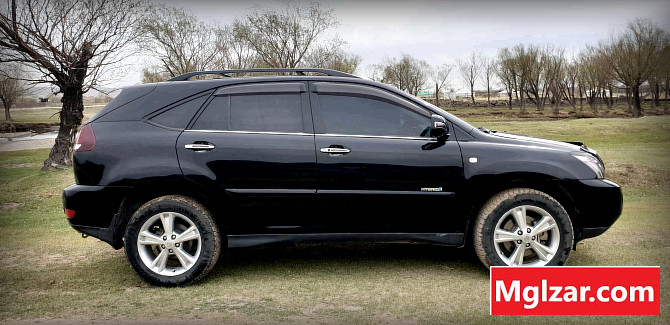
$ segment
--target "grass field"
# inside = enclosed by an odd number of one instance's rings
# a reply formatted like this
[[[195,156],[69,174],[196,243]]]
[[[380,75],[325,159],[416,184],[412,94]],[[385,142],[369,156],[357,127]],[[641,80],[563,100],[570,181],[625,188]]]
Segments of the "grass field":
[[[60,107],[56,106],[48,106],[46,107],[16,108],[10,110],[13,122],[18,123],[49,123],[58,124],[60,120],[59,117]],[[84,111],[84,120],[86,121],[101,109],[106,104],[86,104]],[[1,123],[6,123],[3,119]]]
[[[135,323],[135,319],[155,324],[190,318],[223,322],[248,323],[269,321],[287,323],[421,323],[434,324],[495,322],[513,324],[524,322],[559,324],[583,322],[600,324],[621,323],[670,323],[670,132],[670,116],[652,116],[638,119],[602,118],[549,121],[499,121],[491,118],[475,123],[488,128],[561,140],[581,140],[598,151],[605,161],[608,177],[624,186],[624,215],[604,236],[582,242],[568,261],[568,265],[661,265],[661,316],[615,316],[489,317],[488,272],[468,250],[419,245],[363,244],[335,245],[300,245],[296,247],[270,247],[233,250],[224,255],[209,276],[192,287],[167,289],[150,287],[137,278],[126,261],[123,250],[116,251],[96,239],[84,239],[68,226],[61,209],[61,189],[74,182],[71,170],[40,174],[41,164],[49,149],[0,153],[0,321],[30,320],[65,323],[95,318],[117,323]]]

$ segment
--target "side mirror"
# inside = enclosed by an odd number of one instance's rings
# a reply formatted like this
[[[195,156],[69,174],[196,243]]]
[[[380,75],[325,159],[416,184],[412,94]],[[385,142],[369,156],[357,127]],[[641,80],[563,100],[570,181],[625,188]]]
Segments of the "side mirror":
[[[434,113],[431,117],[430,137],[438,138],[438,141],[446,141],[449,135],[449,128],[447,122],[445,118]]]

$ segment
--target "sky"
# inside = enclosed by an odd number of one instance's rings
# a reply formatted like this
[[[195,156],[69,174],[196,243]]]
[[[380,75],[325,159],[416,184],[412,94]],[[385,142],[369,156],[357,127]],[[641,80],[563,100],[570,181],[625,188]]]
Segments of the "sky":
[[[357,73],[365,78],[365,66],[378,63],[386,57],[397,57],[408,54],[434,65],[446,63],[455,63],[456,59],[464,58],[474,51],[493,57],[500,48],[512,46],[520,43],[549,44],[565,48],[568,55],[574,55],[587,45],[596,43],[623,29],[628,21],[637,17],[649,19],[670,32],[670,1],[644,0],[612,1],[574,0],[549,1],[535,0],[493,1],[489,0],[455,1],[440,1],[420,0],[394,1],[343,0],[339,1],[318,1],[323,7],[334,9],[334,14],[340,24],[333,32],[347,42],[346,51],[362,56],[362,62]],[[154,0],[171,6],[184,8],[204,21],[223,26],[243,17],[257,8],[275,8],[280,2],[261,0],[242,1],[172,0]],[[129,64],[139,66],[132,72],[109,86],[120,87],[139,83],[141,68],[151,58],[145,57],[134,57]],[[460,84],[455,71],[451,75],[456,89]]]

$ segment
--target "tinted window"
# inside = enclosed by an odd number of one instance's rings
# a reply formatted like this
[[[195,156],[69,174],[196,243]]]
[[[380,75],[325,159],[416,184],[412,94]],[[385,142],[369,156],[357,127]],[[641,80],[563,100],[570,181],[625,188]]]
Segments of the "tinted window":
[[[302,132],[303,126],[301,100],[300,94],[255,94],[251,95],[235,95],[215,97],[195,123],[192,129],[211,130],[261,131],[276,132]]]
[[[183,129],[187,126],[188,123],[196,112],[206,100],[208,96],[202,96],[177,105],[151,118],[150,121],[164,126]]]
[[[235,95],[231,96],[231,130],[262,131],[287,132],[302,132],[302,116],[301,99],[300,94],[278,94],[256,95]]]
[[[417,137],[430,125],[430,119],[413,112],[401,106],[386,101],[363,97],[332,95],[320,95],[319,98],[322,109],[323,121],[326,133],[343,134]]]
[[[229,96],[216,96],[212,100],[200,115],[192,127],[192,129],[199,130],[229,130]]]

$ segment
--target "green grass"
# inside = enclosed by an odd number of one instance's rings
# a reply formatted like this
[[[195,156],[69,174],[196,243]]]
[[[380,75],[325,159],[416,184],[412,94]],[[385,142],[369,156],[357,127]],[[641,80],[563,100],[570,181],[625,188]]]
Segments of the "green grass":
[[[61,108],[56,106],[48,106],[46,107],[20,108],[14,108],[10,110],[10,112],[13,122],[20,123],[49,123],[58,124],[60,120],[59,113]],[[86,121],[101,109],[103,104],[92,104],[90,105],[86,104],[84,110],[84,120]],[[2,122],[4,122],[3,118]]]
[[[468,250],[419,245],[363,244],[337,245],[300,245],[296,247],[273,247],[241,249],[228,252],[204,280],[191,287],[167,289],[150,287],[137,278],[126,261],[123,250],[116,251],[96,239],[84,239],[68,226],[61,209],[60,193],[63,187],[74,182],[71,170],[48,173],[38,172],[49,149],[0,153],[0,243],[0,321],[24,319],[112,319],[116,321],[156,318],[168,323],[176,319],[205,319],[219,322],[352,323],[376,323],[413,322],[433,324],[497,322],[511,324],[522,322],[557,324],[584,322],[601,324],[618,323],[670,323],[670,237],[666,234],[670,228],[670,115],[635,119],[574,119],[555,121],[506,122],[490,121],[474,123],[489,128],[561,140],[582,140],[601,154],[606,162],[608,177],[623,185],[625,198],[623,215],[610,231],[599,237],[582,242],[568,261],[568,265],[661,265],[661,316],[569,316],[489,317],[488,272]]]

